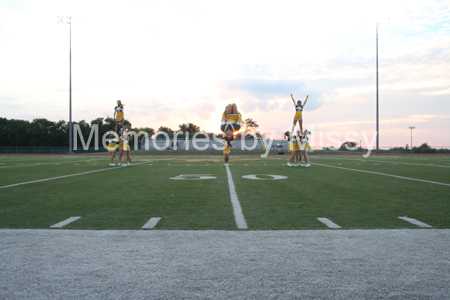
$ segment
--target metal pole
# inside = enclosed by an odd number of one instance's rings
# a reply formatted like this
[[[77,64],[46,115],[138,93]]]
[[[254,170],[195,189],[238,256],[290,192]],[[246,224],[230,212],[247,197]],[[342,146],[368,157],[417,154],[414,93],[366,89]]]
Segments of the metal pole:
[[[412,141],[412,130],[415,129],[415,126],[410,126],[409,128],[411,131],[411,148],[410,146],[411,150],[413,148]]]
[[[377,141],[376,145],[377,147],[376,152],[379,153],[379,91],[378,72],[378,23],[378,19],[377,17],[376,24],[376,123]]]
[[[72,78],[71,65],[72,67],[71,58],[71,17],[69,17],[70,38],[69,62],[70,66],[69,67],[69,93],[69,153],[72,153],[72,105]]]
[[[72,145],[72,132],[73,128],[72,123],[72,73],[71,68],[72,64],[71,59],[71,16],[68,17],[57,17],[58,19],[57,23],[65,24],[63,23],[69,24],[69,120],[68,124],[69,130],[69,147],[68,152],[71,153],[73,148]],[[67,22],[65,18],[69,19],[68,20]]]

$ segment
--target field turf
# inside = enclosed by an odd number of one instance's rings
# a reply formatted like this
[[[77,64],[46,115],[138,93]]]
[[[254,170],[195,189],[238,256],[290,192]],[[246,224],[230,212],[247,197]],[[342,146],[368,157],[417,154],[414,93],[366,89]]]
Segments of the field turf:
[[[65,229],[112,230],[241,230],[237,227],[227,171],[220,156],[189,157],[147,156],[134,156],[132,152],[133,165],[126,167],[109,167],[109,159],[107,155],[83,156],[0,156],[0,228],[23,229],[48,228],[71,217],[81,217],[75,221],[61,227]],[[288,155],[263,158],[255,156],[235,156],[231,155],[229,169],[236,193],[248,230],[292,230],[331,229],[317,218],[325,218],[344,229],[400,229],[425,228],[398,218],[407,216],[435,228],[450,228],[450,156],[371,156],[367,158],[360,156],[312,156],[310,168],[286,166]],[[141,228],[152,218],[160,218],[153,228],[146,229]],[[242,176],[255,175],[248,178]]]

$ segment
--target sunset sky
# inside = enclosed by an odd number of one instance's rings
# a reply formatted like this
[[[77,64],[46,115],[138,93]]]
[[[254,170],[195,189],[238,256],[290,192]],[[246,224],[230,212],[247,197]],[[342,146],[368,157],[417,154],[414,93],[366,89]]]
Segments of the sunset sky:
[[[148,1],[142,0],[112,1],[82,0],[32,1],[0,0],[0,118],[31,120],[42,117],[54,121],[69,119],[69,24],[56,24],[60,16],[72,16],[72,81],[73,121],[90,120],[100,117],[112,117],[116,100],[121,99],[125,105],[125,117],[136,127],[168,127],[178,130],[178,124],[192,122],[208,132],[219,132],[221,114],[228,103],[236,102],[244,118],[253,118],[260,126],[261,133],[281,132],[290,129],[294,112],[290,94],[301,100],[310,95],[304,110],[304,125],[325,136],[332,133],[343,143],[347,132],[354,132],[352,138],[364,141],[362,133],[372,138],[376,120],[376,20],[378,16],[379,63],[380,147],[404,146],[410,143],[410,126],[417,127],[413,131],[413,143],[415,147],[425,142],[434,147],[450,146],[450,1],[415,0],[339,1],[213,1]]]

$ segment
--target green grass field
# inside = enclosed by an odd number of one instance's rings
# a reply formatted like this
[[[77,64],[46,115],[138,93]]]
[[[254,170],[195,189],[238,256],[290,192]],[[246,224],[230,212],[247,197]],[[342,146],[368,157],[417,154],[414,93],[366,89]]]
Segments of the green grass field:
[[[123,167],[110,167],[108,155],[80,156],[0,156],[0,228],[48,228],[71,217],[81,217],[61,228],[67,229],[112,230],[238,230],[231,198],[227,170],[223,164],[221,156],[199,157],[133,156],[133,166]],[[361,156],[312,156],[310,168],[286,166],[288,155],[272,156],[266,158],[237,156],[232,155],[229,166],[238,199],[248,230],[289,230],[330,229],[317,218],[326,218],[344,229],[380,229],[423,228],[398,218],[406,216],[437,228],[450,228],[450,156],[371,156],[366,159]],[[141,229],[151,218],[161,218],[152,229]],[[276,181],[272,175],[285,176]],[[253,175],[250,179],[242,176]]]

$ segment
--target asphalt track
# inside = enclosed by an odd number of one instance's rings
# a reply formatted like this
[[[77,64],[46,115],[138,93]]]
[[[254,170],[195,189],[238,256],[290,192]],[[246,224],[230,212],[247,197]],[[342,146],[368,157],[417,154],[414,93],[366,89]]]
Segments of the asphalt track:
[[[47,230],[17,230],[1,229],[0,234],[0,299],[450,299],[450,229],[386,230],[330,230],[298,231],[176,231],[154,230],[121,231]]]

